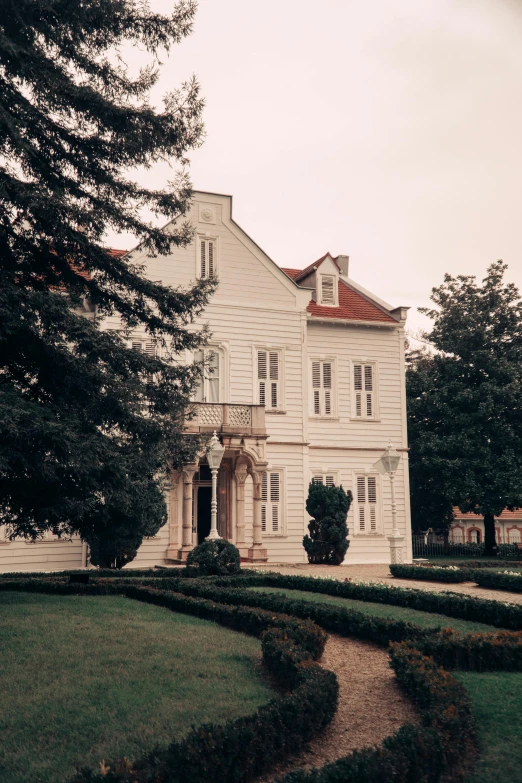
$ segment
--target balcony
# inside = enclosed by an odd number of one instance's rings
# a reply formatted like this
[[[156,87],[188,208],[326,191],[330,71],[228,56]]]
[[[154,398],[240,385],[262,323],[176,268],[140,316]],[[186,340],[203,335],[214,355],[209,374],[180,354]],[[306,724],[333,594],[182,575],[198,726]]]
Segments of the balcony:
[[[266,437],[265,410],[264,405],[240,405],[225,403],[193,403],[191,407],[193,415],[186,425],[186,432],[207,433],[215,432],[224,434],[248,437]]]

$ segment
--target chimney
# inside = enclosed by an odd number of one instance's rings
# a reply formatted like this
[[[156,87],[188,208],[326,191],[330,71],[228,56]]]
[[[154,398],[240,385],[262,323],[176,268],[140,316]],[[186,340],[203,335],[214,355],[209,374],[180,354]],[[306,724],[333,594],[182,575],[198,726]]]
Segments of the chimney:
[[[349,255],[338,255],[335,260],[339,267],[341,271],[341,275],[348,278],[349,262]]]

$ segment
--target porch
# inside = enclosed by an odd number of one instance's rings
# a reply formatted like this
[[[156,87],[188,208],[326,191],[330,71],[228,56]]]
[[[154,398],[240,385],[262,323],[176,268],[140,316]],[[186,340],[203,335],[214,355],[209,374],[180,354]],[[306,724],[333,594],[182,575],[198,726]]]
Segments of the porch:
[[[215,430],[225,450],[217,478],[217,525],[219,536],[236,544],[242,559],[254,563],[267,562],[267,552],[262,539],[263,513],[263,477],[268,466],[265,456],[266,430],[264,405],[235,405],[224,403],[194,403],[186,428],[187,433],[197,433],[210,436]],[[210,530],[211,473],[204,451],[195,462],[172,474],[169,495],[169,542],[166,560],[173,562],[185,562],[191,549],[206,538]]]

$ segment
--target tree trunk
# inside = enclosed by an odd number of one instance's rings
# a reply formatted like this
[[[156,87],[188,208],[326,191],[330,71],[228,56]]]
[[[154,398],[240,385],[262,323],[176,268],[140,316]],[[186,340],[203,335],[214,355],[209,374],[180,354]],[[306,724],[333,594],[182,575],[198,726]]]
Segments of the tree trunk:
[[[450,554],[449,539],[449,529],[445,529],[443,532],[443,552],[446,556]]]
[[[495,519],[493,514],[484,514],[484,556],[487,557],[496,556],[498,549],[495,536]]]

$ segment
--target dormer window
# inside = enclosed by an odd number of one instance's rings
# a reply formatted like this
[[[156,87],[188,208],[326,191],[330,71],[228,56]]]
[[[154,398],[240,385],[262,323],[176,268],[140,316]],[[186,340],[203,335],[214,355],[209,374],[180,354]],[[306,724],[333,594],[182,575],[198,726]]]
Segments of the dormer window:
[[[214,238],[208,238],[200,235],[197,242],[198,254],[198,268],[199,278],[204,279],[212,278],[217,276],[217,240]]]
[[[320,305],[334,306],[337,304],[336,287],[336,277],[333,275],[320,275]]]

